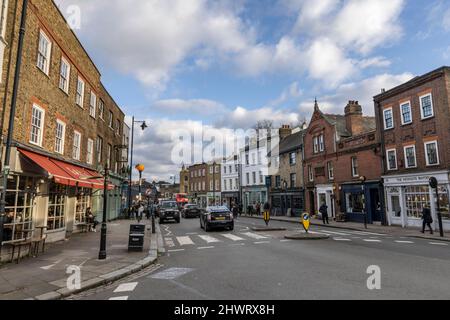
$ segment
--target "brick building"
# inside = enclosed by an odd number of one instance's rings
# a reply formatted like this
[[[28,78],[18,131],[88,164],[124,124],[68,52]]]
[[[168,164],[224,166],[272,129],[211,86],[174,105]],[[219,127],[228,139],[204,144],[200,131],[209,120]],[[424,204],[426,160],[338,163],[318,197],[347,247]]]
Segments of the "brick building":
[[[189,170],[183,165],[181,170],[180,173],[180,186],[179,193],[189,194],[190,181],[189,178]]]
[[[123,177],[125,164],[119,162],[122,150],[116,147],[124,144],[124,114],[101,83],[101,74],[53,1],[43,0],[30,0],[28,7],[19,90],[17,101],[10,170],[6,194],[6,210],[12,217],[5,223],[4,242],[19,241],[34,235],[21,231],[40,225],[46,226],[47,241],[62,240],[73,232],[77,232],[85,221],[85,209],[90,206],[101,222],[103,179],[91,179],[100,174],[106,163],[111,170],[108,212],[108,219],[115,219],[121,210]],[[4,155],[4,142],[7,133],[11,105],[22,1],[10,1],[4,16],[4,39],[8,45],[4,49],[0,94],[2,102],[0,130],[2,137],[2,155]]]
[[[196,164],[189,166],[188,170],[189,172],[189,181],[190,185],[188,198],[190,199],[190,202],[195,203],[204,208],[207,206],[207,185],[208,181],[207,174],[208,165],[205,163]]]
[[[422,208],[426,205],[431,206],[435,226],[437,229],[436,204],[436,192],[429,187],[429,178],[433,176],[438,179],[439,187],[439,201],[445,229],[450,230],[449,198],[450,182],[450,67],[441,67],[374,97],[379,139],[382,143],[384,156],[383,167],[383,175],[386,197],[387,218],[390,224],[406,226],[417,226],[421,225]]]
[[[312,214],[317,214],[320,207],[323,203],[327,204],[329,217],[345,216],[348,221],[364,221],[366,208],[368,224],[377,221],[382,221],[384,215],[382,209],[383,205],[382,188],[380,183],[381,167],[381,148],[376,138],[375,117],[363,117],[362,108],[357,101],[350,101],[345,108],[345,115],[327,114],[322,113],[316,101],[312,118],[304,136],[304,172],[306,192],[306,209]],[[360,182],[361,177],[365,177],[365,183]]]
[[[271,174],[271,186],[269,191],[272,210],[272,214],[277,215],[283,215],[300,216],[304,210],[303,167],[303,132],[300,128],[296,128],[295,132],[288,126],[283,126],[282,129],[287,130],[288,135],[282,136],[279,143],[278,152],[271,152],[271,163],[275,169]]]
[[[207,178],[206,182],[207,188],[207,206],[221,205],[221,160],[217,160],[215,161],[211,161],[207,163]]]

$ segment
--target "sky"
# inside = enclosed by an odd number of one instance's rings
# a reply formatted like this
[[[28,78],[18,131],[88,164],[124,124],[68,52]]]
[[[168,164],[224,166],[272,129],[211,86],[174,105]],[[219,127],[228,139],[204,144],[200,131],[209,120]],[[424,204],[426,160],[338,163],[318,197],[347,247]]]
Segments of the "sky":
[[[55,0],[68,21],[73,17],[74,7],[79,14],[79,24],[75,31],[102,74],[102,82],[126,114],[128,123],[133,115],[139,120],[146,120],[150,127],[144,131],[135,130],[134,163],[142,163],[147,167],[143,176],[150,180],[168,180],[171,175],[178,174],[182,162],[175,155],[179,132],[208,131],[208,136],[233,134],[234,130],[251,128],[258,120],[271,119],[276,127],[284,124],[297,125],[310,119],[316,96],[321,110],[327,113],[342,113],[349,99],[360,101],[365,115],[374,115],[373,98],[382,88],[388,89],[444,65],[450,65],[450,0],[210,0]]]

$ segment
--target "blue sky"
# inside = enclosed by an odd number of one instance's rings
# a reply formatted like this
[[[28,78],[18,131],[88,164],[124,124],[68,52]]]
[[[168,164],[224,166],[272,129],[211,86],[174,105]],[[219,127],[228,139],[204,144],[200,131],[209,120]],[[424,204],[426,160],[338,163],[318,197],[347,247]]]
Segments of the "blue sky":
[[[77,5],[81,10],[81,29],[75,30],[102,73],[102,81],[127,114],[147,119],[152,125],[148,132],[138,133],[136,158],[148,167],[147,178],[164,179],[176,172],[179,164],[173,162],[170,155],[174,143],[170,138],[170,131],[175,128],[207,127],[224,133],[226,129],[251,127],[258,119],[273,119],[276,125],[287,123],[294,125],[310,116],[315,95],[326,112],[342,113],[347,100],[360,100],[366,114],[373,114],[372,96],[378,93],[381,88],[389,88],[443,65],[450,65],[450,0],[421,1],[417,0],[240,0],[233,1],[219,0],[127,0],[56,0],[64,13],[70,5]]]

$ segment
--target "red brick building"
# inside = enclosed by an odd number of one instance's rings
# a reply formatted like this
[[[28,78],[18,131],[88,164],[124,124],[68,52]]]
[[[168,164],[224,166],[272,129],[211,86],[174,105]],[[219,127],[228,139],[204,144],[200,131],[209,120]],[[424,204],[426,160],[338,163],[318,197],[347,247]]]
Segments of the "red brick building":
[[[381,208],[383,208],[382,189],[380,182],[381,170],[381,148],[376,136],[375,117],[363,117],[362,108],[357,101],[350,101],[345,108],[345,115],[329,114],[322,113],[316,101],[313,115],[304,137],[304,166],[306,209],[312,214],[317,214],[320,207],[324,202],[327,206],[329,218],[344,217],[350,221],[364,221],[364,209],[367,209],[367,222],[382,221],[384,215]],[[361,177],[365,177],[365,182],[361,183]]]
[[[437,178],[439,183],[439,201],[443,218],[444,229],[450,230],[450,211],[449,207],[450,171],[450,67],[442,67],[437,69],[374,97],[379,140],[382,142],[384,159],[383,164],[383,177],[386,195],[387,218],[390,224],[406,226],[420,226],[423,206],[427,205],[431,206],[436,228],[437,226],[435,191],[429,187],[429,178],[433,176]]]

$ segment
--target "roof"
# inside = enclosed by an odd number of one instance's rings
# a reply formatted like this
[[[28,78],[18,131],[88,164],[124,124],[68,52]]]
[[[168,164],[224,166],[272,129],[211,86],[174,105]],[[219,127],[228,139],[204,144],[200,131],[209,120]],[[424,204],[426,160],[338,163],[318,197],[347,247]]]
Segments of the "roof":
[[[353,135],[347,130],[346,125],[346,119],[345,115],[327,114],[323,114],[324,117],[328,122],[336,127],[336,130],[339,136],[345,138],[350,137]],[[376,130],[376,121],[375,117],[362,116],[363,124],[362,123],[363,128],[362,132],[368,132]]]
[[[374,96],[374,102],[378,102],[396,95],[397,94],[415,87],[427,82],[437,77],[441,76],[446,72],[450,72],[450,66],[443,66],[439,68],[420,76],[418,76],[398,86]]]
[[[293,134],[287,136],[279,142],[279,155],[283,154],[296,150],[301,149],[303,144],[302,138],[303,134],[303,131],[300,131]]]

